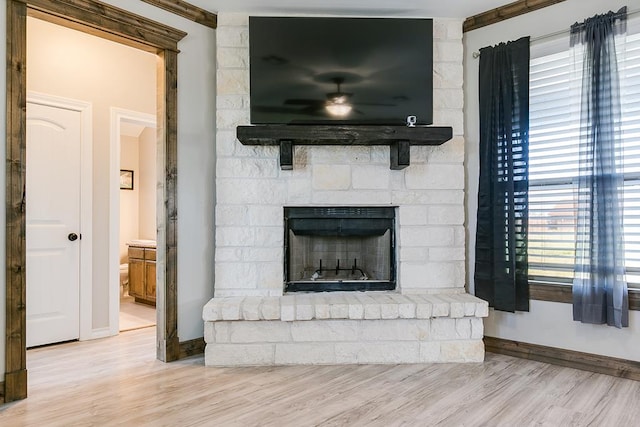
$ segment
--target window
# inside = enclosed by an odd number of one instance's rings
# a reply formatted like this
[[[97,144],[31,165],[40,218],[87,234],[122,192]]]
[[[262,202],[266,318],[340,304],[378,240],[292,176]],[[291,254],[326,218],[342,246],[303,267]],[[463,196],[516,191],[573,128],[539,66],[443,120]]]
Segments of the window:
[[[578,148],[580,117],[580,64],[574,69],[574,52],[566,48],[560,52],[535,56],[533,48],[530,70],[530,118],[529,262],[529,274],[531,283],[572,283],[575,246],[576,207],[574,199],[578,173]],[[625,258],[629,288],[640,288],[640,33],[627,36],[622,51],[618,49],[622,119],[621,135],[623,144]]]

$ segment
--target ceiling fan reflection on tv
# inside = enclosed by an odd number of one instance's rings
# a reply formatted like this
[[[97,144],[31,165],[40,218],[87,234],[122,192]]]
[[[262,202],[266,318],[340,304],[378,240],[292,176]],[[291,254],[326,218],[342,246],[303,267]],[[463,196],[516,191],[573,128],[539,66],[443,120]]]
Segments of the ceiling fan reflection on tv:
[[[361,111],[354,107],[359,105],[364,106],[383,106],[392,107],[396,104],[376,103],[366,103],[350,101],[354,94],[342,91],[341,87],[345,81],[345,77],[331,77],[329,80],[336,85],[336,90],[333,92],[326,93],[326,99],[291,98],[285,99],[283,103],[286,107],[281,107],[257,106],[256,108],[263,112],[284,113],[291,113],[334,118],[344,118],[352,113],[363,114]],[[298,106],[302,108],[292,108]]]

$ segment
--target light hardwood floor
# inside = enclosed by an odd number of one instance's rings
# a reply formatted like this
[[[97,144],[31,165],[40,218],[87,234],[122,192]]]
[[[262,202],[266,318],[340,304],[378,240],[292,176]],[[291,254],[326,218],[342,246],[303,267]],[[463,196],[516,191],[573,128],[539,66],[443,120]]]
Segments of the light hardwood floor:
[[[135,302],[134,298],[130,296],[125,296],[120,298],[119,326],[121,332],[153,326],[156,324],[156,311],[154,307],[144,304]]]
[[[466,365],[447,364],[419,365],[306,366],[251,368],[206,368],[202,356],[167,364],[154,359],[155,327],[124,332],[117,337],[30,350],[28,354],[29,399],[0,407],[0,426],[141,426],[398,426],[531,426],[640,426],[640,382],[612,377],[488,353],[485,363]]]

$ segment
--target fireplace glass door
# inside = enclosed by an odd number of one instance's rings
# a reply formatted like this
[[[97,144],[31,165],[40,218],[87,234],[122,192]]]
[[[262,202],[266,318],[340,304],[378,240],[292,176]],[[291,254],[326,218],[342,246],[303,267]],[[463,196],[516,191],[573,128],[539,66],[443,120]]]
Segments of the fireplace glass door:
[[[286,207],[285,215],[285,292],[304,291],[308,292],[339,291],[390,290],[395,288],[396,281],[395,250],[395,207]]]

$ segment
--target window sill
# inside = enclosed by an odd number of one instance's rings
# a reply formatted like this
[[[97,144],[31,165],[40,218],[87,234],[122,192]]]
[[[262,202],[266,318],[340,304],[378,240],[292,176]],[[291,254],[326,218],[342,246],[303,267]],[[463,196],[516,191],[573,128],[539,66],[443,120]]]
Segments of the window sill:
[[[530,295],[530,299],[536,300],[566,303],[572,303],[572,290],[571,285],[559,284],[530,283],[529,287]],[[629,309],[640,311],[640,289],[629,289]]]

